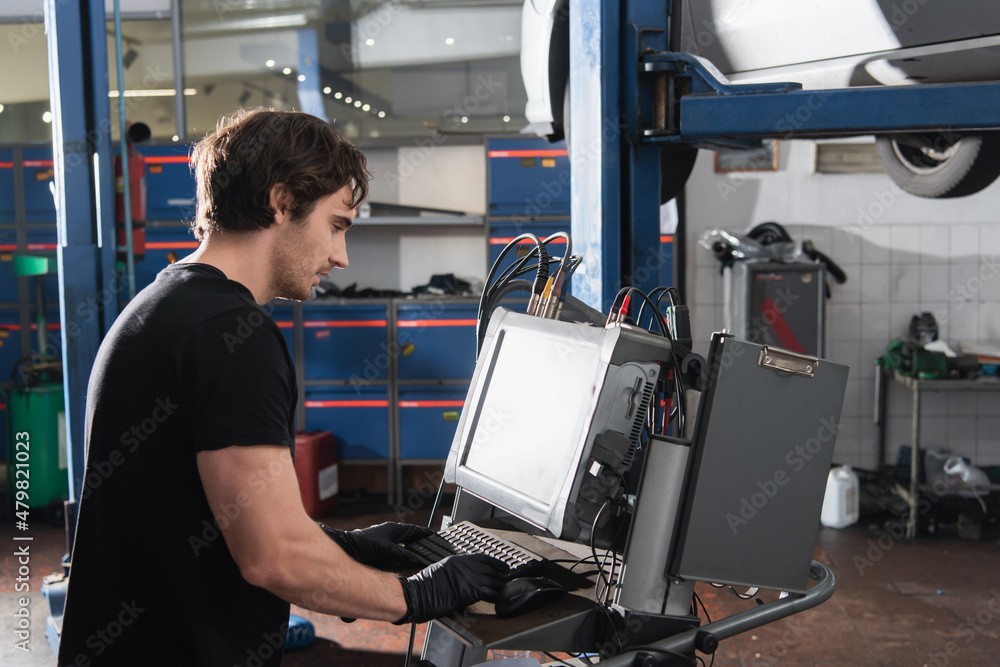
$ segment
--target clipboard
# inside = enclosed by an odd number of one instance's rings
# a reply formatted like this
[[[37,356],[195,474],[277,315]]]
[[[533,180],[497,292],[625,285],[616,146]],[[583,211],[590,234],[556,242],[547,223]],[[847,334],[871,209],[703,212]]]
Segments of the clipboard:
[[[668,572],[680,578],[805,593],[821,512],[850,368],[844,365],[715,333],[709,353],[709,379],[700,401],[692,442],[693,455],[677,550]]]

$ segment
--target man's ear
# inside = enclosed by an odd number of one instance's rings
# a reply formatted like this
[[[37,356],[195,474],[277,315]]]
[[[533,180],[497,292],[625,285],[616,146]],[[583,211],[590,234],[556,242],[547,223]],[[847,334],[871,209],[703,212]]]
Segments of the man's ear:
[[[289,190],[284,184],[279,183],[272,186],[269,196],[269,205],[275,212],[275,223],[279,224],[290,217],[290,209],[294,203],[294,199]]]

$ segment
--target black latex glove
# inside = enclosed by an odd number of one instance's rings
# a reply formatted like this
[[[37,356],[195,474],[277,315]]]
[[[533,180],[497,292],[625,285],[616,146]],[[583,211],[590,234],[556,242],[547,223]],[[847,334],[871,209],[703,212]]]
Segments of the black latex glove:
[[[332,539],[350,556],[357,561],[366,564],[381,561],[390,561],[403,565],[418,566],[423,564],[415,555],[398,545],[417,540],[435,532],[429,528],[409,524],[391,523],[387,522],[359,530],[343,531],[320,524],[325,533]]]
[[[450,556],[401,581],[407,606],[407,614],[396,623],[422,623],[454,613],[479,600],[493,601],[504,582],[503,575],[509,571],[509,567],[500,561],[484,554]]]

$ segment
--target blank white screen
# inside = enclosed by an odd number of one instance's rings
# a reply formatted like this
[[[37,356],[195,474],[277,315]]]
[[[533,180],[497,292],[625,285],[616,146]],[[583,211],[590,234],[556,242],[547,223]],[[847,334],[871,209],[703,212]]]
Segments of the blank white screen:
[[[568,476],[575,474],[574,461],[586,417],[594,398],[599,359],[596,341],[564,338],[514,328],[505,332],[492,373],[478,403],[478,418],[465,461],[466,467],[510,489],[547,505],[551,502]]]

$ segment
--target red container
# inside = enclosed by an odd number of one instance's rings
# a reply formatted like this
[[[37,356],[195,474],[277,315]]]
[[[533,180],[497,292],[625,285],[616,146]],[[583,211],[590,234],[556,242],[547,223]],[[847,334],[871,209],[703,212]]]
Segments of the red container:
[[[336,511],[339,491],[337,456],[337,447],[335,438],[329,431],[317,431],[303,432],[296,433],[295,452],[295,468],[303,503],[307,514],[314,519],[326,516]]]

